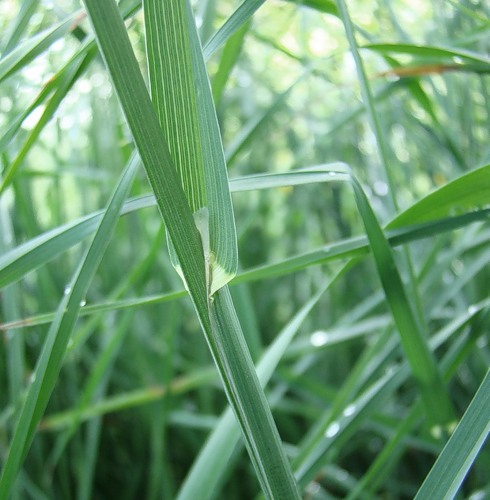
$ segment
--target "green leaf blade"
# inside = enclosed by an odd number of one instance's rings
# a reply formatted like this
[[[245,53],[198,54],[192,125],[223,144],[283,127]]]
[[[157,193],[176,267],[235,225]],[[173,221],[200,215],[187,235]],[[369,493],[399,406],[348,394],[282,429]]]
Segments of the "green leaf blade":
[[[201,236],[205,241],[209,236],[208,275],[210,295],[235,277],[238,265],[236,234],[225,160],[211,90],[193,17],[187,2],[176,2],[170,3],[147,0],[145,4],[145,18],[152,99],[168,144],[173,161],[179,172],[183,188],[194,215],[205,208],[209,215],[209,226],[200,216]]]
[[[418,500],[427,500],[438,498],[446,500],[454,498],[463,480],[484,443],[490,431],[490,371],[487,371],[485,378],[455,430],[415,497]]]

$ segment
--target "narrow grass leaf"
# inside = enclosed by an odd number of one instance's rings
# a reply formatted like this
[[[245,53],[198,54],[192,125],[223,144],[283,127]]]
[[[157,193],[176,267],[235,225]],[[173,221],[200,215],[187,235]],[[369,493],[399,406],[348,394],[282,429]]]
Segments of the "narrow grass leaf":
[[[334,15],[334,16],[338,17],[338,9],[336,4],[334,0],[287,0],[293,3],[297,4],[301,6],[305,6],[323,13],[330,14]]]
[[[295,87],[311,70],[307,70],[286,89],[286,90],[275,97],[274,101],[262,113],[258,113],[249,120],[235,137],[231,143],[226,149],[226,161],[231,164],[242,150],[260,134],[264,127],[269,121],[285,103],[287,98]]]
[[[27,40],[0,59],[0,83],[24,67],[53,44],[57,40],[76,27],[81,20],[83,19],[84,15],[82,11],[77,11],[58,24],[38,34]]]
[[[463,49],[436,46],[424,45],[404,44],[399,43],[395,44],[367,44],[362,47],[381,53],[387,53],[406,54],[428,59],[439,61],[442,59],[452,59],[457,58],[471,62],[482,63],[486,65],[490,65],[490,58],[481,55],[475,52]]]
[[[340,417],[343,411],[362,390],[367,388],[368,381],[372,380],[372,376],[381,366],[386,365],[396,348],[396,341],[392,334],[392,327],[383,330],[369,347],[365,349],[361,357],[354,365],[347,378],[337,392],[328,408],[316,419],[315,423],[299,444],[293,464],[295,471],[302,470],[308,470],[305,463],[311,463],[311,456],[320,456],[316,449],[323,446],[323,441],[326,431],[335,420]]]
[[[459,423],[422,485],[415,498],[419,500],[428,500],[436,498],[445,500],[454,498],[461,484],[484,443],[490,431],[490,371],[487,371],[486,376]]]
[[[217,379],[217,373],[215,367],[200,369],[174,379],[171,382],[168,386],[164,386],[156,385],[119,394],[108,397],[87,406],[81,411],[77,408],[62,412],[47,415],[41,422],[39,426],[39,431],[55,431],[64,430],[70,427],[76,422],[84,422],[92,418],[115,412],[122,411],[144,405],[160,400],[169,395],[181,395],[207,385],[215,383]]]
[[[394,228],[410,224],[413,221],[421,222],[428,221],[451,214],[455,214],[470,209],[474,210],[478,206],[484,207],[489,204],[490,196],[490,165],[487,165],[471,171],[457,178],[426,196],[406,210],[398,215],[388,224],[387,228]]]
[[[16,47],[24,34],[31,18],[34,14],[39,6],[40,0],[25,0],[21,5],[17,15],[7,30],[2,49],[2,54],[6,54]]]
[[[96,46],[94,42],[88,44],[84,44],[56,74],[50,77],[32,103],[21,112],[17,118],[15,118],[0,139],[0,150],[5,149],[18,131],[24,121],[32,112],[35,109],[45,102],[47,98],[63,84],[62,82],[67,80],[67,75],[72,74],[74,65],[79,67],[78,71],[74,72],[76,79],[80,75],[96,54]],[[85,57],[84,62],[80,65],[80,55],[84,52],[92,52],[89,57]]]
[[[330,423],[317,445],[302,463],[295,471],[301,485],[305,486],[308,482],[312,480],[324,462],[324,457],[326,452],[335,446],[339,446],[339,441],[345,442],[353,433],[360,423],[366,419],[366,415],[370,414],[381,407],[391,394],[398,389],[407,376],[408,371],[397,367],[396,370],[389,371],[379,378],[349,405],[349,409],[345,411],[337,418]]]
[[[395,427],[395,431],[383,449],[378,455],[356,487],[349,495],[349,500],[362,496],[362,492],[367,492],[373,494],[377,485],[381,484],[390,474],[393,468],[409,443],[406,438],[423,416],[423,408],[420,399],[410,410],[407,416]],[[475,316],[473,312],[468,319],[468,315],[462,315],[445,328],[445,330],[460,330],[460,334],[456,342],[451,345],[451,351],[444,357],[441,366],[445,381],[449,379],[459,367],[461,362],[468,354],[467,346],[473,347],[476,339],[464,334],[464,330],[461,331],[463,325],[472,321]],[[439,447],[434,451],[439,454]],[[460,358],[456,363],[454,362],[458,357]],[[486,303],[488,307],[488,301]]]
[[[239,442],[239,430],[231,409],[227,409],[222,415],[193,464],[179,492],[178,500],[190,500],[197,497],[204,499],[210,498],[221,481],[234,451]],[[301,325],[331,283],[330,281],[301,308],[276,337],[273,343],[269,346],[257,365],[257,372],[261,385],[265,387]]]
[[[24,144],[14,160],[3,172],[2,179],[0,186],[0,194],[9,186],[27,154],[35,143],[44,128],[51,119],[61,103],[80,75],[95,55],[94,46],[91,51],[82,50],[72,64],[66,65],[66,70],[61,73],[59,80],[59,84],[45,108],[40,118],[29,134]]]
[[[354,59],[361,92],[369,121],[374,135],[376,139],[376,146],[383,169],[385,173],[389,189],[389,199],[394,210],[398,212],[398,204],[395,192],[395,183],[393,170],[390,166],[389,158],[390,158],[388,146],[382,124],[380,116],[377,112],[375,107],[373,94],[365,71],[364,64],[358,49],[353,24],[351,20],[345,0],[337,0],[340,17],[342,20],[349,44],[351,53]]]
[[[423,334],[410,305],[406,292],[398,272],[391,248],[358,181],[349,172],[345,165],[341,164],[332,168],[327,165],[309,169],[308,175],[317,175],[331,181],[346,181],[352,184],[357,206],[365,227],[371,249],[382,284],[396,324],[398,329],[403,347],[410,364],[415,378],[419,384],[423,401],[426,408],[429,419],[433,425],[450,423],[454,417],[454,412],[436,365],[428,346],[427,340]],[[305,175],[305,180],[309,177]]]
[[[404,249],[405,265],[408,272],[410,288],[410,298],[407,292],[401,278],[391,249],[362,188],[356,178],[352,175],[352,185],[357,206],[363,220],[378,273],[389,305],[398,330],[404,351],[410,364],[414,376],[418,383],[424,405],[431,425],[448,425],[454,417],[452,405],[428,345],[421,302],[410,256],[408,249]],[[393,207],[398,210],[393,171],[390,167],[388,147],[380,118],[375,108],[371,90],[358,49],[353,27],[345,0],[336,0],[352,53],[355,60],[363,97],[377,143],[380,159],[388,181],[390,197]]]
[[[20,279],[29,272],[34,270],[58,254],[79,243],[95,231],[103,215],[103,211],[97,212],[65,224],[42,234],[14,248],[0,257],[0,288]],[[154,196],[137,199],[126,203],[120,214],[129,213],[135,210],[156,205]]]
[[[280,437],[274,422],[267,400],[260,383],[244,339],[238,319],[233,308],[231,296],[227,286],[219,289],[210,305],[210,318],[214,333],[212,341],[215,345],[212,351],[218,365],[223,364],[223,372],[233,374],[224,379],[225,386],[237,419],[242,429],[246,445],[264,495],[270,499],[280,498],[299,499],[300,495],[289,462],[281,445]]]
[[[94,232],[101,217],[101,212],[97,212],[58,227],[26,242],[5,253],[0,259],[0,289],[21,279],[26,275],[80,242]],[[310,266],[338,259],[369,254],[369,245],[366,237],[360,236],[339,241],[299,255],[293,256],[276,263],[270,263],[241,272],[232,282],[236,283],[281,275],[300,270]],[[400,227],[387,231],[386,236],[391,246],[396,246],[457,229],[479,221],[489,220],[490,209],[480,209],[458,216],[438,219],[431,222]],[[120,213],[125,214],[144,208],[153,207],[155,202],[154,196],[144,196],[127,202]],[[246,184],[252,180],[247,179]]]
[[[479,205],[484,205],[490,197],[489,175],[490,165],[461,176],[420,200],[393,219],[388,225],[387,237],[392,245],[399,245],[410,241],[457,228],[488,217],[488,210],[478,209]],[[94,231],[103,213],[98,212],[54,229],[18,246],[0,257],[0,288],[20,279],[26,274],[47,262],[63,251],[80,242]],[[262,174],[230,180],[230,188],[232,192],[299,185],[330,180],[327,172],[320,173],[317,168],[311,171],[305,170],[279,174]],[[302,269],[306,265],[323,262],[327,259],[354,256],[348,252],[367,252],[367,240],[363,237],[336,243],[277,264],[281,273],[280,266],[289,262],[290,269]],[[155,205],[154,196],[146,196],[126,202],[120,214],[125,214]],[[472,211],[466,214],[454,217],[443,218],[432,224],[416,224],[441,216],[445,216],[462,209],[466,209]],[[323,165],[324,170],[335,170],[335,166],[342,167],[342,163]],[[267,264],[268,272],[273,272],[274,264]],[[476,196],[475,203],[471,202],[473,192]]]
[[[179,173],[182,185],[192,212],[200,229],[203,242],[207,240],[205,254],[208,267],[209,290],[211,295],[235,276],[238,264],[235,227],[226,167],[219,130],[210,87],[193,18],[185,2],[166,3],[153,0],[146,0],[144,4],[150,79],[152,100],[168,145],[173,162]],[[178,267],[179,263],[174,261],[174,266]]]
[[[96,361],[75,405],[75,415],[81,415],[86,408],[104,399],[114,359],[119,351],[124,338],[129,329],[130,321],[133,314],[128,311],[123,316],[122,320],[114,331],[107,331],[104,340],[101,344],[101,349],[98,360]],[[91,488],[94,463],[93,456],[95,444],[90,441],[96,441],[95,436],[97,428],[101,425],[101,420],[96,418],[90,422],[90,428],[86,431],[94,436],[93,440],[87,439],[87,450],[86,454],[90,458],[84,460],[84,467],[79,479],[79,490],[86,492]],[[63,454],[68,443],[80,425],[80,419],[75,416],[69,427],[57,436],[53,449],[47,462],[48,467],[54,469],[57,465]],[[90,496],[85,493],[78,496],[86,499]]]
[[[454,411],[446,389],[428,344],[428,337],[422,330],[412,309],[404,286],[402,281],[390,246],[358,181],[353,178],[353,186],[357,205],[365,226],[371,249],[378,273],[400,337],[404,352],[410,365],[414,377],[417,381],[430,424],[434,426],[445,426],[451,424],[454,419]]]
[[[206,44],[203,49],[203,55],[206,60],[217,50],[236,32],[245,24],[262,5],[266,0],[244,0],[240,5],[227,20],[211,38]]]
[[[397,228],[386,231],[386,238],[392,247],[463,227],[474,222],[488,219],[490,211],[486,209],[476,209],[480,202],[490,195],[490,190],[485,173],[489,167],[484,167],[482,172],[477,170],[464,175],[417,202],[399,215],[387,227]],[[4,254],[0,259],[0,287],[4,287],[20,279],[26,274],[52,259],[58,254],[80,242],[94,231],[102,216],[102,212],[98,212],[54,229],[27,242]],[[265,279],[302,270],[309,266],[343,258],[367,255],[369,251],[369,245],[366,237],[362,236],[342,241],[275,263],[271,263],[240,273],[232,282],[236,283]],[[300,185],[334,180],[334,176],[316,167],[311,170],[292,171],[284,174],[262,174],[230,180],[230,189],[234,192]],[[87,306],[82,313],[87,314],[172,300],[182,296],[183,292],[177,291],[173,293]],[[13,322],[0,325],[1,329],[40,324],[53,320],[53,312]],[[156,203],[151,195],[127,201],[120,213],[124,214],[152,206]],[[471,209],[469,213],[453,217],[447,217],[419,224],[420,221],[453,212],[457,209]],[[344,163],[322,165],[323,170],[343,169]],[[471,193],[478,193],[475,205],[471,200]],[[411,216],[405,217],[405,212]],[[404,227],[402,223],[410,224]]]
[[[80,312],[80,316],[89,316],[105,312],[121,310],[140,307],[146,305],[159,304],[185,297],[188,293],[184,290],[177,291],[149,296],[111,301],[95,304],[86,305]],[[0,324],[0,330],[7,330],[13,328],[26,327],[49,323],[53,321],[56,313],[52,312],[29,317],[22,320],[14,320]]]
[[[245,37],[250,27],[250,22],[247,22],[235,33],[228,39],[225,45],[220,59],[219,66],[212,80],[212,91],[215,105],[218,109],[222,94],[232,70],[239,58]]]

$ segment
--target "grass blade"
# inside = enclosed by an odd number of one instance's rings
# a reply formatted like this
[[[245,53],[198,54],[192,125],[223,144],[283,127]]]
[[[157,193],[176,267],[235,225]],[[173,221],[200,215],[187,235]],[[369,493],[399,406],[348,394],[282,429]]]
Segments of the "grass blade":
[[[8,78],[28,64],[32,60],[42,53],[57,40],[76,27],[83,18],[84,14],[80,10],[67,18],[57,25],[27,40],[10,52],[4,57],[0,59],[0,82]]]
[[[340,241],[312,251],[288,258],[282,261],[265,264],[258,267],[245,270],[237,275],[232,281],[231,285],[282,276],[303,270],[311,266],[348,258],[365,256],[369,254],[369,243],[366,237],[357,237],[344,241]],[[438,234],[464,227],[472,223],[490,219],[490,209],[475,211],[456,217],[442,219],[430,223],[399,228],[398,230],[387,231],[386,236],[389,243],[393,247],[426,238],[433,237]],[[155,304],[174,300],[184,297],[187,293],[183,290],[135,298],[109,301],[87,305],[81,312],[82,316]],[[0,330],[6,330],[12,328],[35,326],[53,321],[55,313],[45,313],[21,319],[14,320],[0,324]]]
[[[306,6],[310,8],[326,14],[331,14],[338,17],[338,9],[336,4],[334,0],[287,0],[302,6]]]
[[[454,180],[425,197],[394,218],[386,227],[392,230],[386,234],[391,244],[398,245],[423,237],[450,230],[475,221],[487,218],[487,210],[477,210],[490,196],[490,187],[488,183],[490,164]],[[45,233],[19,246],[0,257],[0,288],[20,279],[25,275],[50,260],[60,253],[80,242],[95,230],[102,214],[98,212]],[[232,192],[299,185],[325,181],[329,175],[318,170],[304,170],[281,174],[262,174],[230,180],[230,188]],[[303,260],[311,265],[317,262],[324,262],[323,258],[340,258],[344,252],[363,251],[367,250],[365,237],[335,244],[290,260],[291,269],[301,269]],[[127,201],[120,214],[125,214],[144,208],[154,206],[156,202],[153,197],[148,196]],[[438,217],[443,217],[463,208],[470,211],[465,215],[443,219],[438,223],[416,226],[420,222]],[[327,164],[324,168],[334,169],[334,164]],[[474,192],[476,197],[476,204],[471,200]],[[401,229],[394,232],[392,228]],[[267,268],[272,269],[270,263]]]
[[[261,6],[266,0],[244,0],[236,10],[210,39],[203,48],[203,55],[206,60],[217,50],[235,33],[246,23]]]
[[[278,498],[291,499],[301,498],[287,458],[281,446],[276,444],[281,442],[266,399],[246,346],[238,319],[234,313],[231,296],[227,287],[222,287],[217,293],[211,305],[210,315],[214,331],[218,332],[215,350],[221,361],[227,363],[226,370],[235,375],[226,379],[225,384],[229,384],[227,392],[231,400],[236,399],[232,407],[239,409],[235,413],[242,428],[246,444],[263,492],[266,497],[272,499]],[[230,348],[230,344],[237,345]],[[262,401],[258,402],[259,397]]]
[[[216,381],[217,377],[216,371],[214,367],[209,367],[190,374],[176,378],[171,382],[169,386],[153,386],[128,392],[105,398],[101,401],[98,401],[85,408],[77,408],[62,412],[49,415],[44,418],[40,424],[40,430],[45,431],[55,431],[68,428],[78,422],[83,422],[95,417],[151,403],[162,399],[170,394],[175,395],[183,394]]]
[[[262,113],[258,114],[250,119],[236,136],[231,143],[226,149],[226,156],[227,162],[231,164],[242,150],[257,136],[268,122],[284,104],[287,98],[295,87],[310,71],[305,71],[302,75],[293,82],[285,91],[278,95],[267,109]]]
[[[2,49],[2,53],[5,54],[13,50],[23,35],[27,27],[32,16],[35,12],[39,5],[39,0],[25,0],[22,4],[16,17],[15,22],[10,25],[5,38]]]
[[[445,500],[454,498],[462,482],[490,432],[490,371],[487,371],[485,378],[459,423],[418,492],[415,498],[419,500],[428,500],[436,498]]]
[[[409,208],[395,217],[386,227],[393,228],[409,224],[413,221],[422,222],[431,220],[452,213],[457,213],[471,207],[483,206],[487,205],[489,201],[490,185],[490,165],[486,165],[469,172],[461,176],[436,190],[417,202]]]
[[[245,37],[250,27],[250,22],[244,24],[241,28],[228,39],[222,53],[218,70],[214,76],[212,82],[212,89],[215,105],[218,109],[222,95],[230,74],[238,59],[241,52]]]
[[[451,61],[455,58],[459,58],[469,62],[481,63],[485,65],[490,65],[490,58],[486,57],[474,52],[467,50],[444,47],[424,45],[404,44],[398,43],[396,44],[368,44],[363,47],[383,54],[386,53],[406,54],[416,56],[421,58],[439,61],[442,59],[450,59]]]
[[[209,265],[210,295],[231,280],[236,273],[238,263],[235,227],[225,161],[209,83],[192,15],[183,1],[172,4],[148,0],[144,3],[152,100],[158,115],[174,164],[177,169],[191,210],[204,226],[201,230],[203,240],[209,239],[206,259]],[[204,238],[202,233],[209,233]]]
[[[352,402],[350,398],[360,387],[355,387],[359,380],[367,380],[366,372],[374,372],[383,362],[384,366],[383,373],[387,370],[393,373],[385,379],[387,386],[380,386],[383,391],[388,387],[390,391],[394,391],[410,377],[410,367],[407,361],[393,366],[386,367],[387,354],[394,349],[393,343],[390,337],[390,329],[383,333],[366,352],[358,363],[332,404],[320,421],[320,425],[316,425],[311,435],[306,437],[306,443],[301,448],[295,464],[295,470],[298,478],[302,484],[316,476],[325,459],[325,455],[341,434],[345,433],[352,434],[351,424],[359,418],[358,411],[352,413],[351,409],[357,408],[357,403]],[[440,330],[430,339],[430,349],[435,350],[474,320],[475,316],[490,306],[490,300],[487,299],[476,305],[473,310],[465,312]],[[324,440],[328,430],[338,419],[347,426],[333,425],[339,431],[328,440]],[[366,398],[366,393],[373,389],[368,387],[358,399],[363,399],[366,405],[372,406],[371,398]],[[383,397],[382,393],[372,392],[372,397]],[[346,405],[350,400],[350,409],[346,412]],[[375,386],[380,379],[376,378]],[[372,410],[379,409],[376,405]]]
[[[353,186],[357,205],[365,226],[377,270],[389,305],[400,336],[401,342],[413,374],[419,386],[421,397],[426,410],[429,421],[435,433],[436,426],[443,426],[452,424],[454,417],[454,411],[437,366],[428,344],[428,338],[423,332],[410,305],[406,291],[398,271],[391,248],[359,183],[353,178]]]
[[[36,141],[46,125],[50,121],[60,104],[76,81],[78,77],[95,55],[94,47],[90,50],[83,50],[89,48],[88,42],[74,60],[68,64],[65,69],[59,76],[59,86],[54,92],[35,127],[31,130],[23,146],[13,162],[7,167],[3,173],[0,188],[0,194],[10,185],[22,162]]]
[[[235,448],[239,443],[239,430],[229,408],[223,414],[201,450],[186,478],[179,492],[178,500],[190,500],[198,497],[203,499],[211,496],[222,479]],[[257,371],[261,385],[266,386],[278,364],[302,323],[334,280],[331,280],[301,308],[278,335],[261,358],[257,366]]]

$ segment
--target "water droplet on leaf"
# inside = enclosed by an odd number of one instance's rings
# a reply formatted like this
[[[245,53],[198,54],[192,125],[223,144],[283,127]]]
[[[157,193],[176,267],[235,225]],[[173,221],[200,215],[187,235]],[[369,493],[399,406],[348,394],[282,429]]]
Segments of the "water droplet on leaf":
[[[319,347],[324,345],[328,342],[329,338],[327,332],[321,331],[316,331],[311,335],[310,340],[311,344],[315,347]]]
[[[354,414],[356,410],[356,405],[352,404],[350,404],[344,409],[343,414],[345,416],[350,416]]]
[[[337,422],[332,422],[327,429],[325,433],[325,437],[330,438],[334,437],[339,432],[340,428],[340,424]]]

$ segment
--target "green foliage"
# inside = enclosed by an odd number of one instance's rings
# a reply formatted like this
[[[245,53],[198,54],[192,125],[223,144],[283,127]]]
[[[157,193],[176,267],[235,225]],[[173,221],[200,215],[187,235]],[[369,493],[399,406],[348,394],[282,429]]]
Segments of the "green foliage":
[[[252,498],[260,492],[274,498],[324,498],[482,498],[489,495],[488,466],[489,397],[490,167],[489,10],[484,1],[418,2],[409,10],[404,2],[213,0],[186,2],[85,0],[86,14],[75,1],[44,3],[32,0],[0,2],[0,331],[0,498]]]

